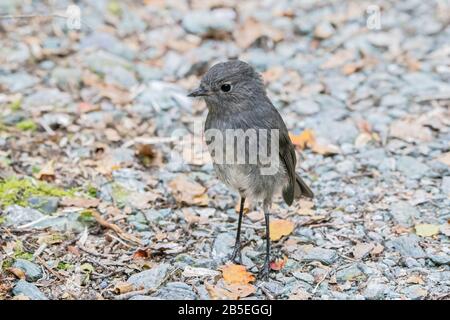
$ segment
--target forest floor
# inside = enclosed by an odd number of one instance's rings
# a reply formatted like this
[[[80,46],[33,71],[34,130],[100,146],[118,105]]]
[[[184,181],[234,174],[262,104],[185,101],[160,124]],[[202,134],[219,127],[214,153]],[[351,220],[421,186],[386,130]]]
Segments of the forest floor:
[[[76,21],[58,16],[0,20],[0,299],[449,299],[450,289],[450,43],[450,9],[447,1],[232,1],[161,1],[85,1],[78,1],[81,9],[81,30],[76,30]],[[212,63],[235,57],[249,62],[263,74],[269,96],[284,118],[298,152],[298,172],[310,185],[316,196],[313,201],[301,200],[289,208],[278,198],[272,207],[273,257],[269,282],[254,279],[264,257],[264,219],[259,207],[247,207],[243,225],[243,268],[225,264],[231,252],[237,225],[237,197],[217,179],[204,148],[190,148],[190,142],[202,147],[201,125],[207,113],[204,103],[185,97]],[[0,15],[66,14],[68,2],[2,0],[0,4]]]

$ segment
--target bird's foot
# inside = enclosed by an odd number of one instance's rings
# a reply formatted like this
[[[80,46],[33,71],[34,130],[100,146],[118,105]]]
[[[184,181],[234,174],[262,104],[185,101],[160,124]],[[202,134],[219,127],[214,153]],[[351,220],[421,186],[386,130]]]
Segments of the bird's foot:
[[[242,256],[241,251],[240,244],[235,245],[235,246],[231,255],[228,259],[234,263],[242,265]]]
[[[269,280],[270,266],[270,260],[266,259],[263,266],[262,267],[259,271],[258,275],[258,279],[262,280],[263,281],[267,281]]]

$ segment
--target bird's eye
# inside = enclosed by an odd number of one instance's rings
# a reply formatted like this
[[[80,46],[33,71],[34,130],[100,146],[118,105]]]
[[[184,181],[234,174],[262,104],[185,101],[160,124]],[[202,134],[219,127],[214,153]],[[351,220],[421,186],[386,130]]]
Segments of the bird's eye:
[[[221,90],[221,91],[225,92],[229,92],[231,89],[231,85],[229,84],[223,84],[223,86],[222,84],[220,88]]]

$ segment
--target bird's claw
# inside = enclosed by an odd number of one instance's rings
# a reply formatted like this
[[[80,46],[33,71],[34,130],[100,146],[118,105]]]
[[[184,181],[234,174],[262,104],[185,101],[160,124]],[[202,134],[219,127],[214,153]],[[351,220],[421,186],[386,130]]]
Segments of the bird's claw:
[[[263,281],[267,281],[269,280],[270,266],[270,261],[268,260],[267,259],[264,263],[264,264],[260,270],[259,269],[258,278],[259,279]]]
[[[236,263],[241,265],[242,263],[242,256],[240,246],[235,246],[233,251],[229,259],[231,261],[234,263]]]

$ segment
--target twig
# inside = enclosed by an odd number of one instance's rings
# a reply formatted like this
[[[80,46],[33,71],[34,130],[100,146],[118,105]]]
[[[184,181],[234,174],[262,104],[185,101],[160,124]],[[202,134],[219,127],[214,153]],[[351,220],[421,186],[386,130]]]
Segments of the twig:
[[[26,224],[18,226],[15,228],[20,230],[22,229],[26,229],[35,225],[43,221],[53,218],[52,216],[44,216],[36,220]]]
[[[332,270],[330,267],[330,270],[329,268],[323,278],[319,281],[315,287],[312,292],[312,294],[313,296],[316,292],[321,283],[323,283],[330,273],[331,269]]]
[[[100,215],[98,211],[94,210],[91,210],[92,214],[92,215],[99,224],[104,227],[112,230],[122,239],[128,241],[133,242],[140,245],[143,245],[142,241],[138,238],[132,235],[125,232],[119,227],[115,224],[111,223],[106,220]]]
[[[59,18],[67,20],[67,19],[71,18],[65,15],[56,13],[51,13],[53,14],[32,14],[12,15],[2,15],[0,16],[0,20],[6,20],[25,19],[46,18]],[[86,26],[89,30],[93,30],[91,26],[82,20],[79,22]]]
[[[46,270],[48,271],[60,280],[60,281],[64,282],[67,280],[57,272],[49,267],[42,258],[38,257],[36,257]]]
[[[114,297],[115,300],[127,300],[137,295],[145,295],[153,292],[157,290],[153,289],[143,289],[141,290],[133,291],[121,294]]]

